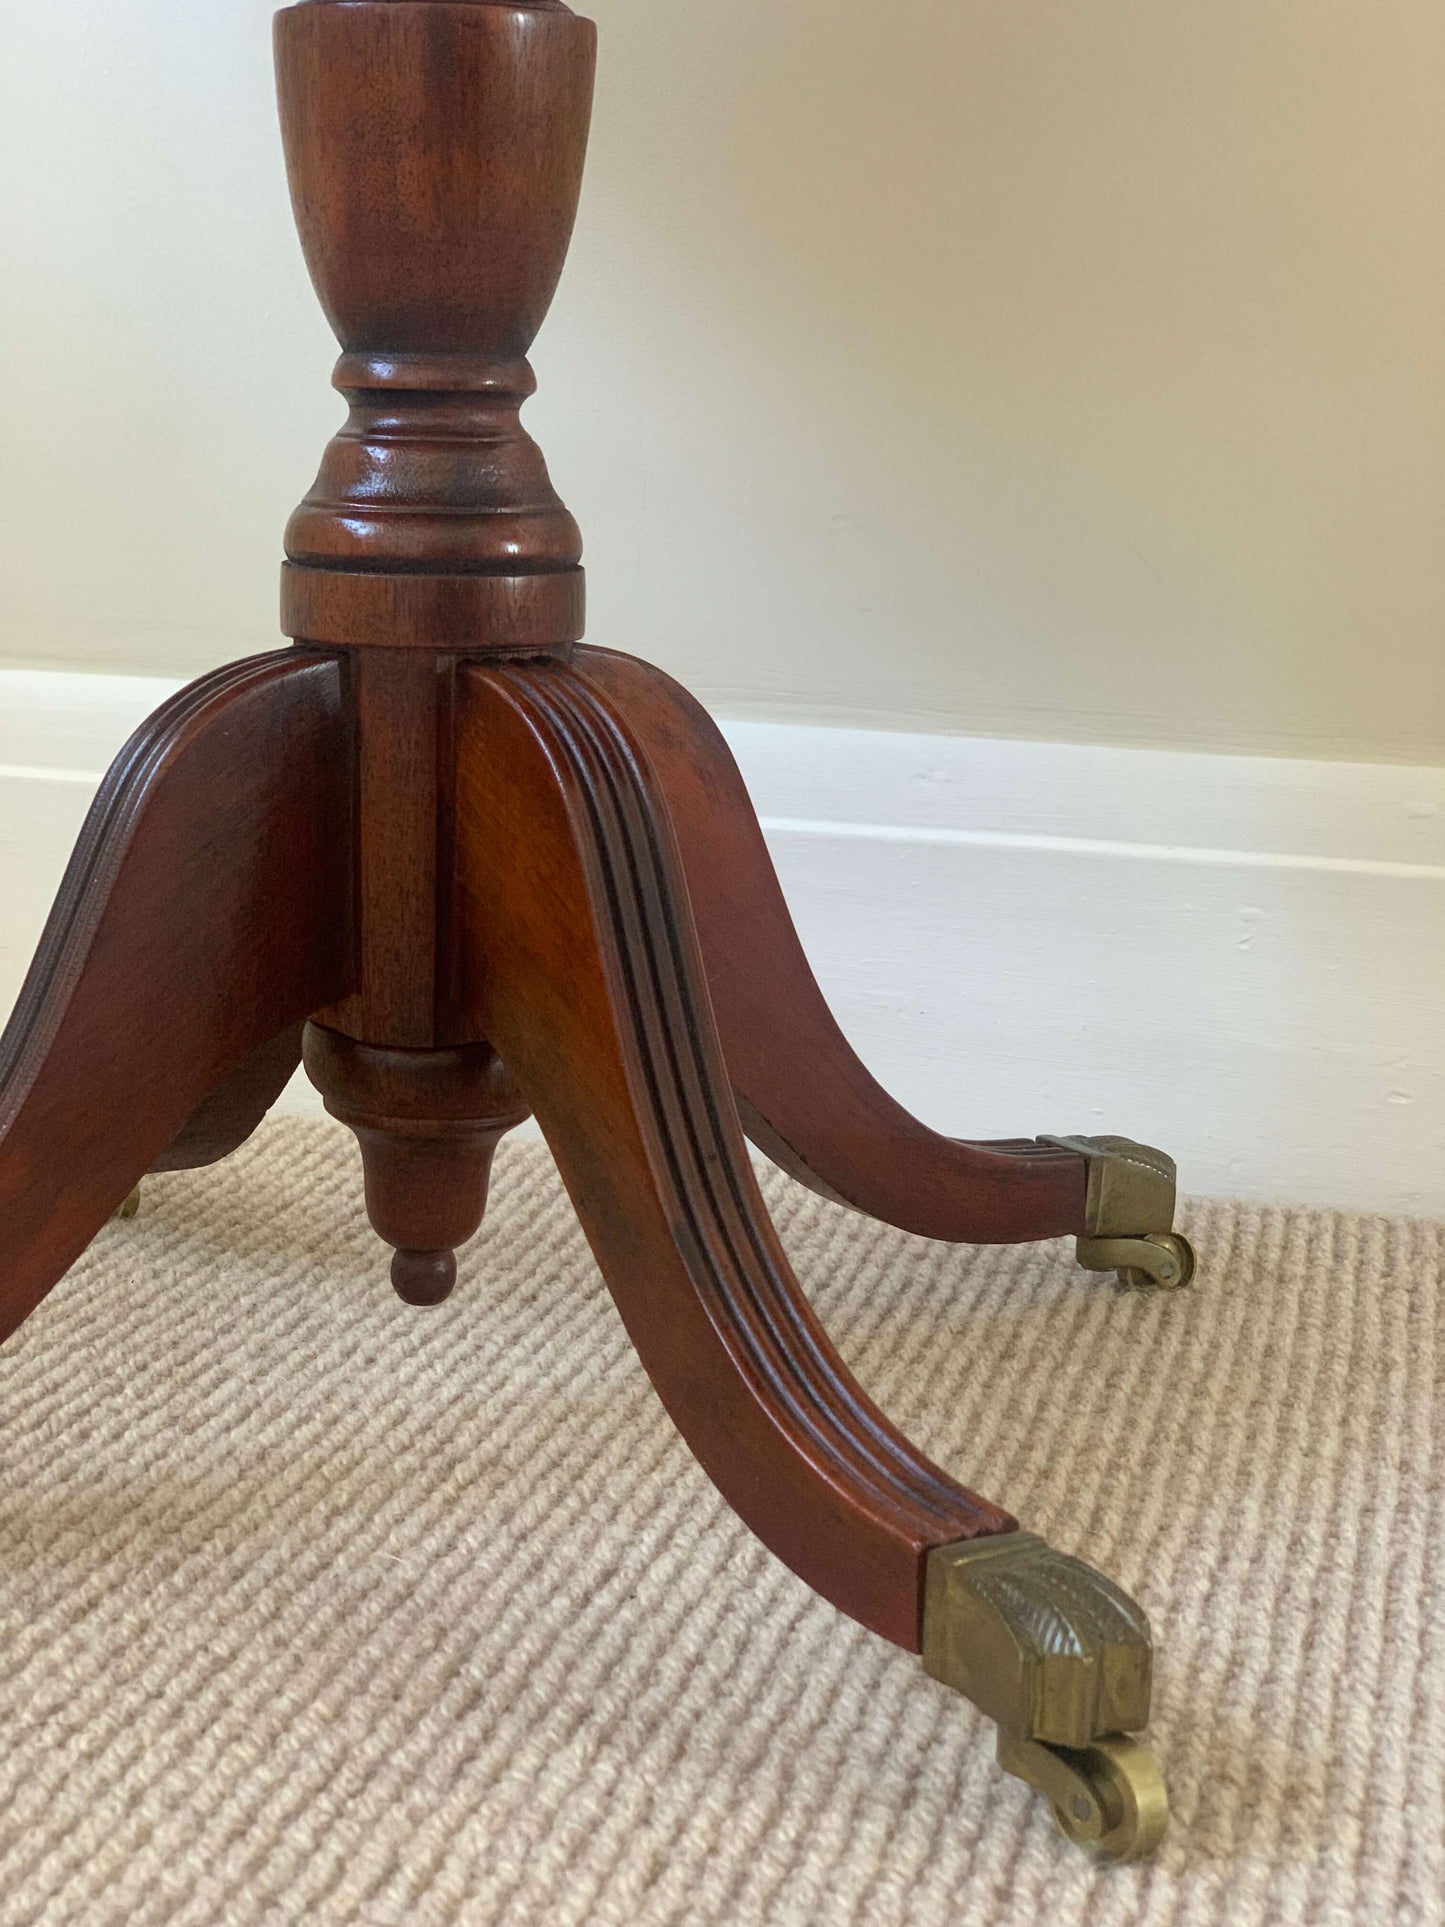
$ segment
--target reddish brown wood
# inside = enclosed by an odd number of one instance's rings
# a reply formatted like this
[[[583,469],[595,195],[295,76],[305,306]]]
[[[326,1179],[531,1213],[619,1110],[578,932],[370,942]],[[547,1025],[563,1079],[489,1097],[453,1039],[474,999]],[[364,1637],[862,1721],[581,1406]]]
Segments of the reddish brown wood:
[[[255,1050],[209,1093],[182,1130],[150,1168],[157,1172],[207,1167],[228,1157],[255,1132],[301,1063],[302,1024],[297,1022]]]
[[[484,1216],[492,1160],[501,1136],[525,1119],[529,1111],[496,1053],[484,1044],[441,1050],[396,1050],[368,1045],[314,1023],[305,1028],[305,1059],[308,1075],[322,1093],[329,1111],[353,1130],[362,1148],[369,1218],[379,1235],[396,1248],[391,1277],[401,1298],[416,1305],[436,1304],[448,1295],[456,1280],[455,1248],[475,1234]]]
[[[730,1098],[665,807],[622,717],[564,664],[466,669],[459,678],[457,898],[478,1029],[494,1040],[536,1112],[633,1342],[676,1425],[727,1500],[777,1555],[840,1608],[902,1646],[918,1647],[923,1560],[931,1546],[1012,1528],[1012,1519],[948,1479],[893,1428],[848,1374],[801,1293],[762,1205]]]
[[[338,664],[324,657],[284,651],[217,671],[177,695],[137,732],[112,768],[92,808],[32,969],[0,1047],[0,1338],[15,1328],[81,1252],[123,1198],[175,1140],[206,1097],[254,1052],[343,988],[350,857],[345,777],[349,756]]]
[[[303,0],[276,21],[281,106],[293,200],[308,262],[343,349],[335,378],[352,411],[287,532],[285,627],[310,646],[217,672],[157,713],[106,780],[0,1056],[0,1337],[38,1301],[147,1167],[207,1162],[246,1136],[292,1067],[301,1019],[312,1077],[361,1141],[371,1220],[396,1250],[394,1280],[412,1302],[435,1302],[452,1285],[455,1249],[481,1222],[495,1142],[534,1105],[644,1365],[708,1473],[769,1546],[840,1607],[903,1646],[918,1646],[922,1560],[933,1545],[1012,1529],[1013,1520],[930,1465],[860,1392],[809,1309],[764,1212],[743,1143],[723,1048],[759,1141],[815,1184],[933,1235],[1010,1239],[1079,1228],[1083,1158],[1027,1145],[956,1145],[893,1106],[848,1052],[807,970],[736,772],[704,714],[664,678],[622,658],[578,650],[583,592],[580,538],[518,416],[534,381],[525,357],[556,285],[576,209],[591,98],[595,32],[556,0]]]
[[[282,631],[321,644],[454,651],[471,655],[527,653],[576,640],[583,634],[585,615],[584,572],[579,568],[528,577],[489,574],[427,575],[373,574],[287,563],[282,570]]]
[[[581,538],[518,414],[536,382],[525,357],[557,284],[576,212],[590,112],[596,31],[565,8],[372,0],[345,6],[314,0],[277,15],[276,43],[283,137],[298,228],[317,292],[344,350],[334,375],[352,410],[288,530],[282,618],[290,634],[347,648],[358,727],[358,993],[323,1021],[368,1043],[414,1050],[468,1041],[451,1020],[449,903],[439,880],[448,862],[451,674],[457,652],[565,650],[582,631]]]
[[[1083,1232],[1085,1171],[1080,1157],[1033,1141],[971,1142],[942,1137],[909,1114],[876,1082],[849,1045],[811,974],[736,762],[715,723],[685,689],[653,666],[614,652],[586,648],[575,659],[588,681],[629,717],[666,797],[696,912],[707,978],[728,1069],[746,1132],[775,1162],[822,1194],[920,1235],[952,1241],[1005,1243]]]
[[[448,727],[451,667],[423,651],[366,649],[348,660],[348,696],[356,727],[355,795],[356,851],[354,950],[357,958],[356,990],[345,1002],[323,1013],[325,1022],[374,1043],[416,1048],[429,1047],[437,1038],[439,740]]]
[[[283,133],[298,228],[319,296],[344,350],[334,378],[352,414],[327,451],[316,483],[288,525],[282,620],[288,633],[314,641],[478,650],[564,646],[582,633],[581,534],[553,490],[540,451],[519,425],[519,409],[536,385],[525,356],[553,297],[576,214],[591,106],[596,30],[561,5],[422,4],[375,0],[370,5],[297,5],[277,15],[276,38]],[[468,587],[464,575],[493,578]]]

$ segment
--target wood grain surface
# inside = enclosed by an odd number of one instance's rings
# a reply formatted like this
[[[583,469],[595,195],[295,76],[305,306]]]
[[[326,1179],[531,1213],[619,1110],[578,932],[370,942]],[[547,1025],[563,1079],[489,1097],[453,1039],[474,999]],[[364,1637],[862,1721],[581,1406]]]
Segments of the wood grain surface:
[[[585,679],[627,714],[667,800],[695,909],[711,997],[731,1081],[747,1134],[784,1169],[823,1194],[920,1235],[958,1242],[1018,1242],[1083,1231],[1085,1174],[1080,1158],[1033,1141],[969,1142],[939,1135],[912,1116],[879,1085],[853,1051],[822,996],[798,938],[741,775],[717,724],[683,687],[652,666],[616,652],[585,649],[575,659]]]
[[[893,1428],[848,1374],[802,1295],[762,1204],[730,1096],[666,808],[623,717],[565,664],[491,670],[471,666],[459,677],[458,904],[477,1026],[495,1042],[537,1116],[630,1334],[670,1414],[723,1494],[774,1551],[836,1605],[900,1645],[918,1646],[922,1563],[930,1546],[1012,1527],[1012,1519],[947,1478]]]
[[[325,657],[283,651],[218,670],[182,691],[137,732],[110,771],[89,816],[20,999],[0,1042],[0,1337],[14,1329],[75,1259],[118,1204],[180,1134],[214,1089],[305,1015],[344,990],[351,859],[347,781],[350,762],[338,664]]]

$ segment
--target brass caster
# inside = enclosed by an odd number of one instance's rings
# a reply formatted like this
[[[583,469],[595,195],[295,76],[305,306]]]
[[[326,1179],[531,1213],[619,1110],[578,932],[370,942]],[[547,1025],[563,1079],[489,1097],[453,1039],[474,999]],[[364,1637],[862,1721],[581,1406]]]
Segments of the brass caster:
[[[1121,1734],[1100,1737],[1083,1749],[1056,1748],[1032,1741],[1018,1741],[1000,1733],[997,1758],[1001,1767],[1044,1795],[1050,1802],[1055,1823],[1067,1839],[1103,1860],[1122,1862],[1143,1858],[1157,1848],[1168,1826],[1169,1808],[1166,1787],[1151,1750],[1140,1741]]]
[[[139,1211],[141,1199],[141,1187],[137,1185],[112,1214],[113,1220],[128,1220],[134,1218]]]
[[[1197,1260],[1193,1245],[1180,1233],[1165,1233],[1139,1237],[1080,1237],[1076,1242],[1076,1260],[1083,1268],[1095,1271],[1115,1271],[1121,1288],[1138,1291],[1175,1290],[1188,1286],[1195,1274]]]
[[[1049,1799],[1057,1823],[1068,1838],[1106,1860],[1137,1859],[1157,1846],[1168,1822],[1168,1802],[1163,1779],[1149,1749],[1132,1735],[1148,1723],[1153,1651],[1147,1619],[1135,1601],[1097,1571],[1024,1531],[937,1547],[928,1555],[921,1654],[926,1672],[971,1699],[998,1727],[998,1763]]]
[[[1083,1229],[1076,1242],[1077,1262],[1090,1271],[1115,1271],[1123,1289],[1142,1291],[1182,1289],[1193,1280],[1197,1260],[1190,1241],[1172,1230],[1176,1198],[1176,1168],[1173,1160],[1160,1150],[1121,1137],[1048,1137],[1040,1141],[1077,1152],[1086,1159],[1087,1179]]]

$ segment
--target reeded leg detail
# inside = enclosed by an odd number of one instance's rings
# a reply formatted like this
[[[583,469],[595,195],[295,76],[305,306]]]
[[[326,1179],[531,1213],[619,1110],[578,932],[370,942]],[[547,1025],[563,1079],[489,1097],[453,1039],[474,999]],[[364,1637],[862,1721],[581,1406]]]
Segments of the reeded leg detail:
[[[664,1403],[703,1467],[759,1538],[829,1600],[896,1643],[918,1651],[924,1561],[932,1546],[1011,1530],[1014,1521],[931,1465],[869,1401],[839,1359],[798,1286],[761,1201],[727,1086],[667,817],[625,724],[592,687],[561,664],[466,670],[458,690],[458,915],[469,1005],[477,1031],[492,1038],[536,1112],[629,1333]]]
[[[650,665],[616,652],[585,648],[576,652],[577,671],[610,700],[624,707],[668,804],[699,931],[703,959],[723,1050],[743,1126],[760,1150],[820,1194],[917,1234],[957,1242],[1016,1242],[1073,1234],[1084,1267],[1118,1271],[1122,1282],[1142,1288],[1186,1284],[1193,1271],[1193,1251],[1172,1232],[1174,1166],[1164,1154],[1121,1138],[1045,1138],[973,1143],[934,1133],[897,1104],[864,1067],[839,1029],[806,961],[740,772],[716,724],[689,692]],[[1153,1185],[1126,1183],[1136,1164]]]
[[[350,878],[348,753],[337,662],[308,652],[285,651],[229,666],[184,689],[142,726],[112,766],[87,820],[24,989],[0,1045],[0,1339],[22,1321],[168,1149],[206,1100],[247,1058],[346,988],[345,946]]]
[[[746,1132],[766,1155],[818,1193],[920,1235],[956,1242],[1016,1242],[1077,1233],[1082,1229],[1086,1170],[1078,1152],[1032,1139],[969,1143],[937,1134],[912,1116],[873,1079],[837,1025],[803,952],[740,772],[715,722],[688,692],[651,665],[615,652],[588,648],[577,651],[577,670],[600,692],[626,711],[668,805],[693,908],[724,1056]]]
[[[929,1670],[971,1696],[999,1723],[1001,1763],[1044,1791],[1072,1836],[1116,1858],[1148,1851],[1160,1836],[1168,1805],[1148,1752],[1128,1737],[1149,1715],[1149,1627],[1133,1602],[1081,1562],[1062,1558],[926,1461],[868,1400],[838,1359],[788,1268],[751,1176],[703,986],[696,938],[665,805],[626,720],[584,679],[560,663],[465,671],[458,696],[457,896],[466,1009],[499,1047],[535,1110],[632,1339],[666,1407],[708,1474],[758,1537],[827,1599],[896,1643],[923,1652]]]

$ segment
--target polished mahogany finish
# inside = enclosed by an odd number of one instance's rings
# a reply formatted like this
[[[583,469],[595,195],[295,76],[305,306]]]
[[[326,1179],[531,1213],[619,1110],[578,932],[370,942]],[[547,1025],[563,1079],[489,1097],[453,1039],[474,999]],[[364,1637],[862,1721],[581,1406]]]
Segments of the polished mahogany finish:
[[[737,765],[714,721],[686,690],[652,666],[616,652],[587,650],[577,656],[578,667],[595,688],[625,710],[644,745],[673,822],[702,941],[709,988],[737,1104],[747,1133],[770,1158],[818,1193],[920,1235],[956,1242],[1027,1242],[1074,1232],[1084,1209],[1084,1176],[1079,1157],[1035,1141],[967,1142],[940,1136],[906,1112],[872,1077],[849,1046],[811,974]]]
[[[596,30],[563,7],[313,0],[277,15],[276,41],[283,136],[298,228],[317,292],[344,351],[334,376],[352,411],[287,529],[282,627],[316,642],[507,652],[575,641],[582,633],[581,534],[552,487],[540,451],[519,424],[519,408],[536,386],[526,355],[557,287],[577,209],[591,108]]]
[[[156,1172],[203,1168],[227,1158],[253,1134],[282,1093],[301,1062],[304,1022],[297,1022],[261,1046],[212,1089],[177,1136],[149,1169]]]
[[[458,735],[458,899],[476,1023],[496,1042],[532,1102],[628,1331],[668,1411],[715,1483],[756,1534],[827,1598],[875,1630],[905,1646],[916,1640],[923,1559],[931,1546],[1010,1529],[1015,1522],[938,1471],[891,1426],[846,1371],[802,1294],[765,1211],[743,1142],[703,984],[702,964],[665,807],[625,719],[564,663],[465,672]]]
[[[437,1303],[456,1278],[455,1251],[480,1225],[497,1140],[534,1110],[626,1325],[665,1405],[711,1478],[762,1539],[830,1600],[891,1640],[916,1649],[929,1549],[1014,1529],[1010,1515],[966,1490],[910,1445],[852,1381],[799,1289],[762,1203],[742,1130],[826,1194],[933,1236],[1004,1241],[1084,1231],[1085,1165],[1079,1152],[1029,1142],[970,1145],[932,1134],[880,1091],[847,1047],[808,970],[737,772],[711,720],[675,683],[633,659],[578,646],[584,612],[580,537],[518,415],[534,381],[526,357],[557,283],[577,207],[591,100],[595,31],[558,0],[303,0],[276,20],[281,112],[295,213],[316,288],[343,348],[335,379],[351,410],[287,531],[282,623],[297,647],[207,676],[164,708],[125,750],[98,798],[25,992],[0,1048],[0,1332],[14,1329],[146,1171],[211,1162],[252,1130],[299,1057],[361,1146],[370,1220],[393,1248],[396,1289],[413,1304]]]
[[[406,1050],[368,1045],[312,1022],[304,1030],[305,1065],[331,1113],[354,1130],[362,1149],[368,1215],[379,1235],[396,1248],[390,1273],[398,1295],[411,1304],[439,1304],[456,1281],[455,1248],[473,1236],[483,1221],[494,1151],[505,1132],[526,1120],[529,1109],[507,1069],[490,1045],[477,1044],[441,1050]]]
[[[166,1156],[200,1107],[196,1136],[215,1133],[222,1083],[233,1093],[239,1068],[347,985],[349,724],[336,660],[284,651],[217,671],[175,696],[135,734],[113,766],[91,810],[24,989],[0,1044],[0,1337],[15,1329],[153,1164],[209,1160]]]

